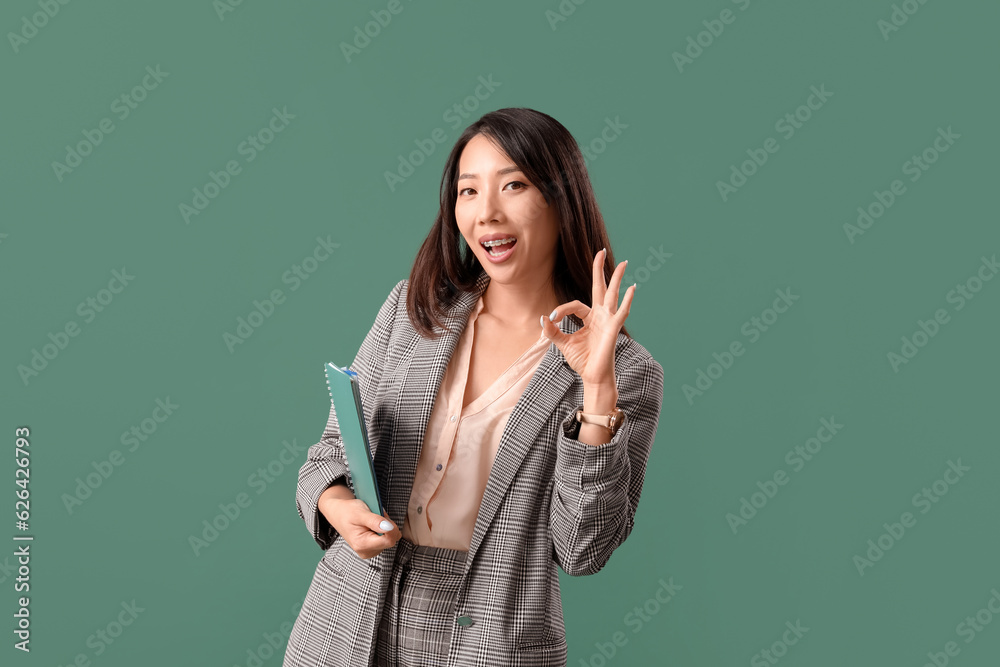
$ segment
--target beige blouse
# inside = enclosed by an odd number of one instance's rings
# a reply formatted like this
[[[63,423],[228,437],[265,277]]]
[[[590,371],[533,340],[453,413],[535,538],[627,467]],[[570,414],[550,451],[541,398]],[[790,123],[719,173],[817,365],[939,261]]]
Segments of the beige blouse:
[[[465,551],[469,549],[481,501],[507,419],[526,388],[551,342],[542,332],[536,342],[508,367],[484,393],[463,409],[463,405],[477,318],[484,305],[480,296],[446,370],[427,426],[402,532],[403,537],[419,545],[442,547]]]

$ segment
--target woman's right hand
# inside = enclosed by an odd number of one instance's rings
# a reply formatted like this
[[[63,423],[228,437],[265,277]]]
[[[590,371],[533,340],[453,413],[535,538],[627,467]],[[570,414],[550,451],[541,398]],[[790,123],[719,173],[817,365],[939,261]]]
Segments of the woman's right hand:
[[[400,529],[387,517],[382,517],[370,511],[364,502],[355,498],[354,494],[345,483],[339,483],[330,487],[320,495],[317,508],[320,512],[361,559],[372,558],[393,545],[402,537]]]

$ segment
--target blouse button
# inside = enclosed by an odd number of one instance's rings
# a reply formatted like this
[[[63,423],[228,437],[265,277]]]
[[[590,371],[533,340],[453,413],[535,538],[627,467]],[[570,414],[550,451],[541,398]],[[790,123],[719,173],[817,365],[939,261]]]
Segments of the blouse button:
[[[436,469],[438,471],[442,470],[442,464],[437,464]]]
[[[455,422],[457,418],[455,415],[452,415],[450,419],[451,422]]]
[[[422,506],[418,506],[417,510],[418,514],[422,513]]]

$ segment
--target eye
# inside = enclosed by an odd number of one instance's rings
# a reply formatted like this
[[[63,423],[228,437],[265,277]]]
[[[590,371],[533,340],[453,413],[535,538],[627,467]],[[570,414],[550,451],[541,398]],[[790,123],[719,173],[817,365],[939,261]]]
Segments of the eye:
[[[504,186],[505,190],[511,186],[518,186],[520,187],[510,188],[516,190],[521,190],[526,189],[528,185],[520,181],[512,181]],[[466,192],[475,193],[474,189],[470,187],[459,189],[458,196],[463,196]]]

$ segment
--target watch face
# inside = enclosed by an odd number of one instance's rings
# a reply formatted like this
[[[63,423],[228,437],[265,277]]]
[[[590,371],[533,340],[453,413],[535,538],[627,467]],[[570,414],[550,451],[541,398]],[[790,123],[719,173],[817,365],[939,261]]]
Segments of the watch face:
[[[616,433],[624,422],[625,415],[621,410],[616,408],[613,412],[612,422],[611,426],[612,436]]]

